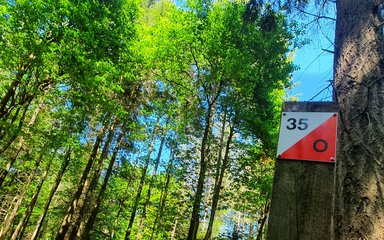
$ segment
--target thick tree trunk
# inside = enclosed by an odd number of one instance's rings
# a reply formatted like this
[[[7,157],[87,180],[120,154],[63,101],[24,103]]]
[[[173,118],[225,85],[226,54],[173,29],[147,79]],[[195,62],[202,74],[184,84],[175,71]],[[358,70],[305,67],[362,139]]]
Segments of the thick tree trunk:
[[[74,224],[73,219],[72,219],[77,208],[79,203],[80,198],[83,192],[83,190],[88,180],[88,176],[90,172],[97,155],[100,146],[104,137],[105,133],[107,129],[107,123],[105,123],[96,139],[92,152],[85,168],[77,190],[74,195],[69,209],[65,217],[64,218],[58,233],[57,234],[55,239],[58,240],[64,240],[67,233],[70,228],[71,224]]]
[[[143,227],[144,223],[146,219],[146,212],[148,207],[150,203],[150,199],[153,185],[154,184],[160,162],[161,157],[166,136],[166,131],[163,131],[163,135],[161,141],[158,152],[155,162],[155,166],[153,172],[149,185],[147,192],[145,203],[143,207],[143,211],[141,216],[140,221],[138,228],[137,239],[141,239],[141,231]]]
[[[68,166],[71,158],[72,148],[68,149],[66,154],[64,158],[64,162],[62,164],[59,172],[56,177],[54,185],[52,187],[49,195],[47,201],[44,206],[43,211],[37,223],[36,224],[35,229],[30,239],[30,240],[34,240],[38,238],[43,223],[46,216],[48,212],[48,210],[54,195],[55,194],[57,189]]]
[[[335,205],[335,214],[334,218],[336,239],[364,239],[375,240],[384,239],[384,197],[383,193],[384,173],[384,79],[384,61],[383,16],[379,17],[381,10],[379,6],[382,0],[337,0],[337,16],[335,40],[335,57],[334,61],[336,96],[340,110],[339,140],[338,144]]]
[[[229,164],[229,157],[230,147],[234,133],[234,125],[231,125],[225,148],[225,152],[219,175],[217,182],[215,182],[211,211],[209,219],[209,222],[206,234],[203,240],[207,240],[211,239],[212,232],[215,215],[220,197],[220,192],[222,187],[222,183],[224,178],[225,172]]]
[[[125,236],[125,240],[129,240],[130,238],[131,233],[133,224],[136,216],[136,214],[141,197],[142,190],[144,186],[147,172],[149,166],[150,160],[150,156],[153,150],[157,129],[156,128],[157,122],[155,126],[152,133],[151,140],[145,160],[144,168],[143,168],[138,189],[135,197],[134,204],[132,208],[131,214],[126,232]]]
[[[83,239],[90,239],[90,232],[92,229],[96,220],[96,217],[101,205],[102,200],[104,196],[110,177],[112,174],[113,167],[115,163],[118,151],[119,151],[122,138],[125,132],[121,132],[116,142],[116,145],[114,150],[109,164],[107,169],[101,189],[95,203],[93,207],[91,207],[91,213],[89,218],[85,225],[83,233],[80,234],[82,240]]]

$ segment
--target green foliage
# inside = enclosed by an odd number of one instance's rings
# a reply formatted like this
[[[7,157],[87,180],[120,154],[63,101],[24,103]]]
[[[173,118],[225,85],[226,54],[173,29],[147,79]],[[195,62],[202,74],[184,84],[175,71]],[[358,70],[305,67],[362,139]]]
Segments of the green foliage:
[[[1,207],[7,214],[0,213],[1,230],[11,226],[5,233],[7,238],[16,232],[16,225],[27,213],[44,171],[50,165],[48,174],[27,222],[23,223],[24,232],[18,234],[20,239],[30,237],[40,224],[39,220],[44,215],[39,234],[40,238],[55,238],[68,213],[68,208],[74,203],[85,206],[85,213],[79,217],[80,207],[74,210],[72,225],[79,218],[80,226],[85,226],[99,200],[100,204],[90,235],[92,239],[124,239],[143,172],[144,184],[130,238],[138,236],[143,239],[187,239],[188,231],[199,167],[202,138],[209,119],[212,123],[212,130],[207,142],[209,150],[207,176],[201,205],[206,214],[206,227],[211,206],[216,170],[226,168],[215,222],[213,238],[232,233],[236,215],[244,214],[244,225],[259,220],[270,197],[273,161],[271,157],[276,146],[278,113],[293,70],[289,50],[294,41],[291,25],[287,23],[283,15],[266,3],[252,9],[246,4],[236,1],[210,1],[192,0],[176,4],[170,1],[148,2],[149,7],[136,0],[97,1],[53,0],[39,1],[0,1],[0,137],[0,163]],[[229,150],[229,165],[224,167],[218,159],[229,136],[231,126],[235,131]],[[158,170],[154,174],[155,160],[163,136],[165,143]],[[86,176],[86,184],[96,183],[94,187],[84,187],[78,200],[74,198],[81,182],[82,176]],[[108,134],[114,132],[111,144],[103,156],[102,151],[106,144]],[[116,160],[108,173],[108,166],[116,151]],[[153,152],[149,152],[152,133],[155,141]],[[103,194],[102,190],[107,174],[111,174]],[[19,207],[14,199],[23,199]],[[151,195],[147,206],[146,198],[149,191]],[[199,236],[206,234],[201,229]],[[140,226],[141,217],[145,223]],[[118,135],[124,133],[120,141]],[[14,208],[15,216],[11,218]]]

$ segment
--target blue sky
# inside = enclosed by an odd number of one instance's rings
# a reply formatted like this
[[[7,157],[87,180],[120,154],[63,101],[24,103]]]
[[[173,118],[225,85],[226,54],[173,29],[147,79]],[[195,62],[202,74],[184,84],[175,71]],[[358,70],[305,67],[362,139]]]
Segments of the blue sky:
[[[315,97],[313,100],[318,101],[331,101],[331,88],[320,92],[329,85],[329,80],[332,79],[333,69],[333,54],[322,50],[323,49],[327,49],[333,52],[333,46],[332,42],[334,38],[334,22],[330,20],[324,19],[311,25],[310,25],[305,36],[303,37],[311,39],[311,42],[303,47],[297,50],[295,54],[294,63],[301,68],[293,74],[293,80],[296,84],[296,86],[289,95],[298,95],[300,101],[308,101]],[[335,11],[330,9],[326,15],[333,16]],[[309,18],[305,21],[312,21],[314,18]]]

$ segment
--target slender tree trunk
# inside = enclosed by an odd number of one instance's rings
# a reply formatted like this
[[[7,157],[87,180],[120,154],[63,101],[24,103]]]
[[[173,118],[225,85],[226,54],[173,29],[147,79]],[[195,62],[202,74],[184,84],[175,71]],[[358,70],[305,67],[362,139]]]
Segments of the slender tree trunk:
[[[229,164],[229,157],[230,147],[234,133],[235,133],[234,128],[234,123],[230,128],[229,135],[226,144],[225,148],[225,152],[223,162],[220,171],[219,177],[217,183],[215,182],[214,192],[213,197],[211,211],[209,219],[209,222],[206,234],[204,240],[208,240],[211,238],[215,216],[215,215],[220,197],[220,192],[222,187],[222,183],[224,178],[225,172]]]
[[[364,239],[375,240],[384,239],[384,190],[383,186],[384,180],[384,96],[384,56],[382,2],[381,0],[336,0],[337,15],[335,41],[334,76],[336,91],[336,97],[339,104],[340,119],[336,171],[336,188],[334,224],[335,222],[335,239]]]
[[[171,236],[171,240],[175,239],[176,233],[178,222],[178,216],[177,216],[174,221],[174,223],[172,229]]]
[[[47,167],[42,176],[40,181],[30,202],[26,211],[23,215],[12,235],[10,239],[15,240],[21,236],[22,236],[31,216],[34,208],[36,204],[38,198],[42,187],[48,175],[49,170],[51,166],[51,162],[50,162]]]
[[[19,135],[19,134],[23,127],[26,114],[33,98],[32,98],[27,102],[26,101],[25,106],[22,114],[19,120],[19,122],[16,131],[13,135],[8,138],[10,139],[5,140],[5,137],[3,137],[3,142],[5,142],[4,146],[0,149],[0,155],[1,155],[9,148]]]
[[[151,235],[150,239],[153,239],[154,235],[156,236],[155,232],[157,232],[157,226],[159,223],[159,229],[161,226],[161,219],[163,215],[166,203],[166,201],[168,194],[170,182],[171,171],[173,167],[174,156],[174,152],[171,150],[170,158],[170,162],[168,164],[166,174],[166,180],[165,184],[160,200],[160,205],[156,215],[152,229]]]
[[[150,203],[150,200],[152,188],[156,178],[157,172],[160,162],[164,144],[165,142],[166,135],[166,131],[163,131],[163,135],[161,141],[158,152],[155,162],[155,166],[153,172],[149,185],[147,192],[146,198],[141,217],[138,229],[137,238],[137,239],[141,239],[141,231],[143,227],[144,223],[144,222],[146,219],[146,212],[148,207]]]
[[[119,209],[114,222],[113,230],[111,234],[111,237],[113,240],[116,232],[116,230],[119,224],[119,218],[125,207],[124,200],[125,199],[119,199]],[[136,169],[139,162],[139,157],[141,154],[141,152],[142,148],[140,148],[133,166],[133,170],[129,175],[128,180],[124,193],[124,195],[126,195],[131,184],[134,179],[134,175],[133,177],[134,172]]]
[[[263,214],[262,218],[258,221],[258,228],[256,240],[262,240],[263,236],[263,232],[265,225],[266,222],[269,214],[270,206],[270,200],[268,199],[264,208]]]
[[[212,133],[212,129],[217,103],[217,99],[208,105],[207,113],[205,117],[205,127],[204,134],[202,140],[200,152],[200,168],[196,190],[193,207],[189,230],[187,240],[194,240],[197,238],[197,234],[199,226],[199,220],[200,206],[203,194],[204,188],[205,177],[208,165],[210,150],[210,141]]]
[[[106,130],[107,130],[108,120],[107,120],[96,139],[92,152],[85,168],[77,190],[74,195],[69,209],[65,217],[64,218],[58,233],[57,234],[55,239],[58,240],[64,240],[65,237],[70,227],[73,222],[73,217],[76,209],[77,209],[79,202],[81,196],[84,188],[88,180],[88,176],[91,170],[93,164],[96,158],[98,150],[101,144],[105,134]]]
[[[222,163],[222,154],[225,146],[224,145],[224,140],[226,124],[226,112],[224,112],[224,114],[222,124],[220,140],[219,145],[219,152],[216,164],[215,181],[214,191],[216,191],[217,185],[219,181],[220,175],[220,171]],[[211,235],[213,224],[213,220],[211,224],[211,218],[210,216],[210,221],[208,225],[207,232],[205,236],[205,239],[209,239]],[[212,209],[211,211],[211,216],[212,214]]]
[[[47,201],[44,206],[43,211],[39,219],[36,224],[35,228],[30,239],[30,240],[34,240],[38,238],[40,232],[42,227],[42,225],[47,214],[49,209],[49,207],[58,187],[67,168],[69,164],[71,157],[72,150],[70,147],[67,151],[62,164],[59,172],[56,177],[54,185],[52,187],[49,195]]]
[[[22,136],[17,146],[17,150],[18,149],[14,157],[11,157],[9,161],[7,163],[4,169],[0,168],[0,187],[1,187],[9,171],[13,165],[16,161],[21,151],[22,151],[25,140]],[[32,116],[27,125],[27,133],[29,132],[28,129],[28,128],[34,124],[38,115],[42,108],[42,103],[40,103],[32,115]],[[4,152],[6,149],[5,147]]]
[[[43,152],[41,152],[39,158],[36,162],[34,168],[32,172],[28,178],[27,182],[23,190],[19,196],[16,203],[15,204],[13,210],[9,216],[7,220],[6,218],[4,224],[3,222],[3,227],[0,232],[0,240],[4,240],[6,237],[12,225],[16,218],[18,212],[21,207],[24,200],[27,194],[29,188],[34,178],[34,177],[38,170],[43,157]]]
[[[86,181],[86,184],[84,186],[83,192],[78,205],[78,210],[79,208],[78,214],[74,214],[77,216],[75,223],[70,231],[69,239],[75,239],[81,236],[80,226],[86,214],[87,209],[92,200],[92,196],[96,187],[97,187],[99,180],[104,164],[105,160],[107,159],[109,150],[115,133],[115,128],[117,121],[114,119],[109,129],[108,135],[106,140],[104,144],[102,152],[99,158],[92,176],[92,171],[90,175],[91,181]]]
[[[145,163],[140,180],[139,186],[137,192],[132,210],[125,236],[125,240],[129,240],[130,238],[132,228],[135,218],[137,210],[141,196],[142,190],[144,186],[146,176],[150,161],[150,156],[152,152],[154,144],[156,134],[157,130],[156,128],[157,122],[153,130],[151,138],[151,142],[149,147],[148,152],[145,158]]]
[[[98,212],[100,208],[101,203],[107,187],[109,179],[112,174],[113,167],[115,163],[118,151],[119,151],[121,141],[124,134],[124,132],[121,132],[116,142],[116,145],[106,173],[103,183],[95,204],[91,210],[91,214],[85,226],[83,234],[80,234],[81,238],[84,239],[90,239],[90,232],[92,229],[96,220],[96,217]]]

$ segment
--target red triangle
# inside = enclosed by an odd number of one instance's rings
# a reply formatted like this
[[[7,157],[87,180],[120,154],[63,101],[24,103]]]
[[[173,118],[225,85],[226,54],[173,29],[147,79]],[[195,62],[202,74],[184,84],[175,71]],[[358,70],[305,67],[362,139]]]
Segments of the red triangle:
[[[337,121],[337,116],[332,116],[318,127],[311,132],[296,143],[280,155],[279,158],[285,159],[300,160],[316,161],[327,162],[334,162],[336,155],[336,143]]]

